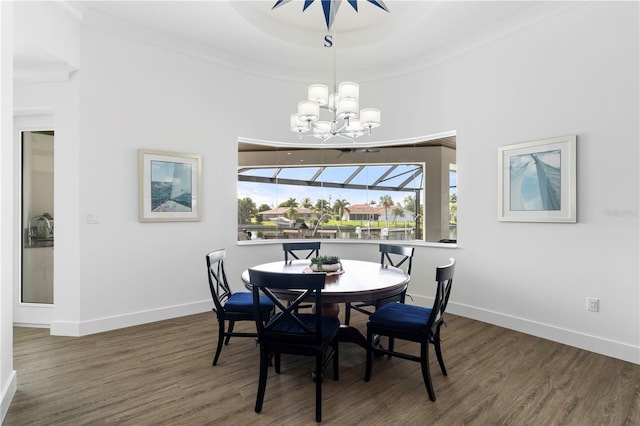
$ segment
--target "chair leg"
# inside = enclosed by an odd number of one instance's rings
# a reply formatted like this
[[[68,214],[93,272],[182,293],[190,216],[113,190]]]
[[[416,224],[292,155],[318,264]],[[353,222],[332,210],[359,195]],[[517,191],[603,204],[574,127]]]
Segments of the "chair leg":
[[[350,317],[351,305],[348,301],[346,304],[345,302],[345,320],[344,324],[348,326],[350,322]]]
[[[373,341],[373,333],[368,330],[367,333],[367,352],[366,356],[365,377],[364,379],[366,383],[370,380],[372,369],[373,347],[374,342]]]
[[[337,342],[336,342],[333,347],[333,377],[335,381],[339,380],[339,346]]]
[[[421,342],[421,365],[423,378],[429,397],[431,401],[435,401],[436,399],[431,380],[429,368],[429,358],[428,354],[429,344],[428,342]]]
[[[447,372],[444,363],[441,351],[441,347],[439,337],[438,339],[436,335],[436,339],[434,341],[434,345],[436,356],[442,372],[444,376],[447,376]]]
[[[218,320],[219,324],[219,327],[218,340],[216,352],[213,360],[212,365],[216,365],[221,352],[225,336],[225,321],[221,319]]]
[[[280,353],[276,353],[275,356],[275,372],[278,374],[280,374],[281,370],[281,355]]]
[[[234,328],[235,322],[234,320],[230,320],[229,322],[229,326],[225,343],[225,345],[228,345],[230,340],[231,334],[232,333]]]
[[[262,407],[265,394],[268,371],[269,360],[270,356],[267,352],[266,348],[260,347],[260,365],[259,380],[258,391],[256,400],[255,411],[257,413],[261,412]]]
[[[323,358],[323,354],[321,353],[316,356],[316,378],[315,382],[316,386],[316,422],[321,422],[322,414],[321,406],[322,402],[321,390],[322,388],[322,376]]]

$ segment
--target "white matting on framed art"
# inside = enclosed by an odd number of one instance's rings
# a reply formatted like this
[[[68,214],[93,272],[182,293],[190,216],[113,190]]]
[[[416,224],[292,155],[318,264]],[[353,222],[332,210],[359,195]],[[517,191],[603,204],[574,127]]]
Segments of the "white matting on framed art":
[[[530,222],[559,222],[576,223],[576,134],[505,146],[498,149],[498,220],[503,221]]]
[[[139,222],[185,221],[201,221],[201,176],[202,161],[199,155],[140,149],[139,154]]]

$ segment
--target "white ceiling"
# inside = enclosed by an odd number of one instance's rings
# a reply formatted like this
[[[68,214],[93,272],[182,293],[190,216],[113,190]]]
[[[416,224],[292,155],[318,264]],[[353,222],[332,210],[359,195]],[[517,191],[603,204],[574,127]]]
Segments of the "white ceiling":
[[[448,58],[457,53],[561,11],[557,4],[566,2],[535,1],[417,1],[385,0],[389,13],[364,0],[357,0],[359,12],[355,12],[347,1],[342,1],[335,19],[335,50],[324,47],[324,36],[328,34],[319,0],[315,1],[302,13],[303,0],[295,0],[272,10],[275,0],[246,1],[219,1],[62,1],[58,3],[85,22],[115,22],[114,28],[132,27],[149,29],[148,34],[161,36],[164,42],[173,41],[173,48],[189,51],[193,54],[251,72],[296,80],[307,80],[315,74],[327,75],[332,70],[334,52],[339,79],[354,78],[361,80],[408,72]],[[37,51],[33,46],[20,46],[16,52],[16,61],[32,60]]]

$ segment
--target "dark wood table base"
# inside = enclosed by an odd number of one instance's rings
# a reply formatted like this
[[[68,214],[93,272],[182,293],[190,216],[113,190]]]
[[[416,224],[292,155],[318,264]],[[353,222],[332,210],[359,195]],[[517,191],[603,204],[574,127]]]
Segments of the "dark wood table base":
[[[338,331],[338,341],[352,343],[356,344],[366,350],[367,350],[368,346],[367,338],[357,328],[343,324]],[[322,305],[322,315],[338,317],[340,311],[339,304],[335,303],[327,303]],[[374,343],[374,347],[379,346],[379,336],[376,336]],[[312,310],[315,312],[315,305]],[[377,357],[380,354],[376,353]]]

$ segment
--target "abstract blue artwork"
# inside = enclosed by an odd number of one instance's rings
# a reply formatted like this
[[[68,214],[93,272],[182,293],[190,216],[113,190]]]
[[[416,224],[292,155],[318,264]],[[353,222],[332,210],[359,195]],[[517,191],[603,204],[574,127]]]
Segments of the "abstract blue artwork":
[[[576,135],[569,135],[505,146],[498,148],[498,220],[503,221],[526,222],[576,222]]]

